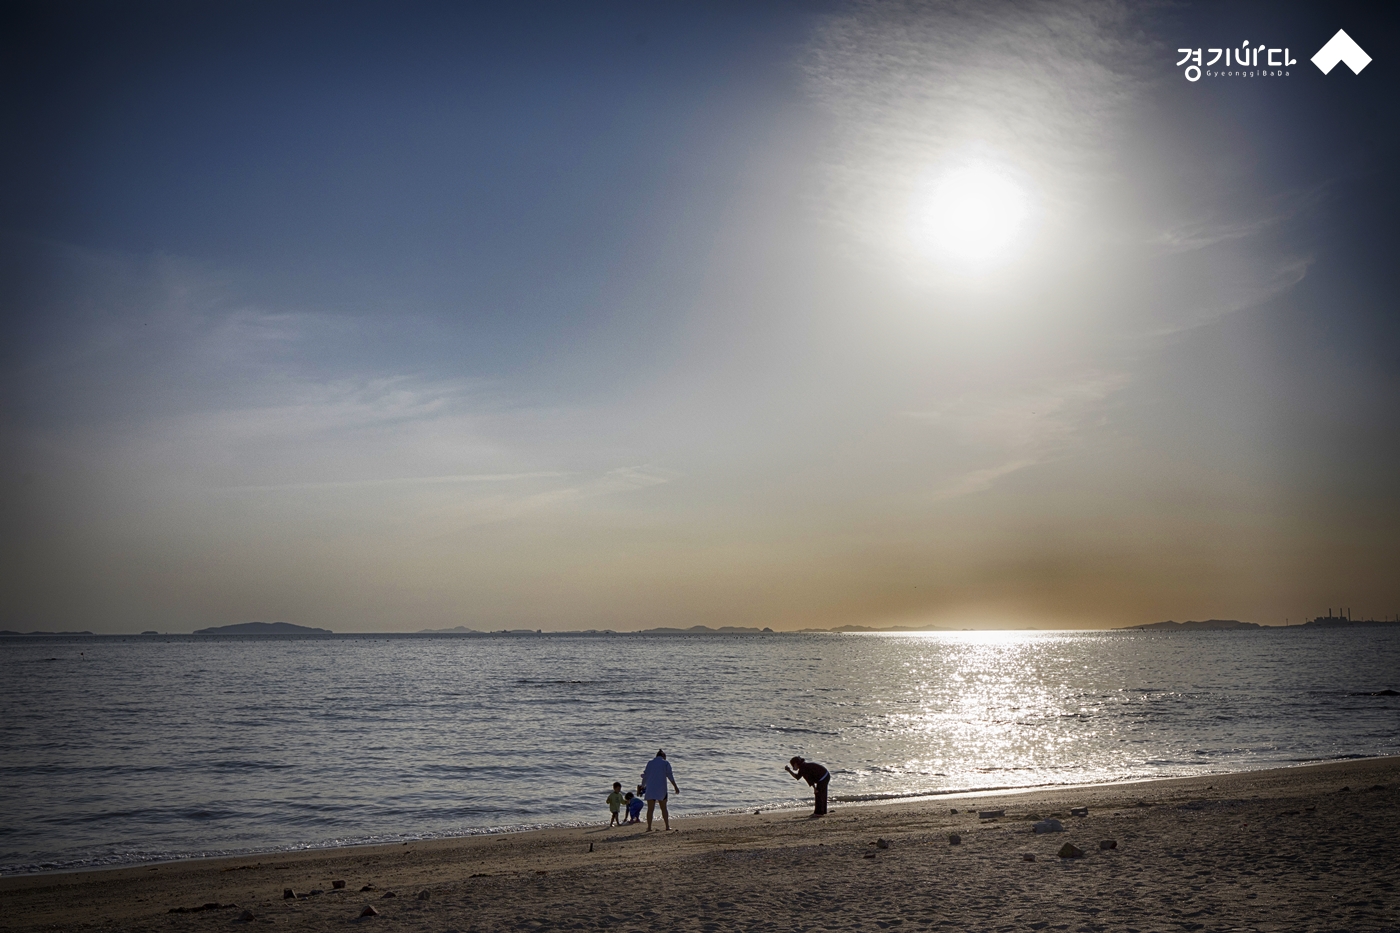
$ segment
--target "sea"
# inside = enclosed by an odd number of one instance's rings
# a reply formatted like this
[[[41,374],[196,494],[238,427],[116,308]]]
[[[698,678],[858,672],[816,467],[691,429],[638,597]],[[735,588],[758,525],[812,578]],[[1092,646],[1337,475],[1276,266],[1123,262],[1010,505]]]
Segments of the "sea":
[[[520,634],[441,636],[116,636],[4,638],[0,650],[0,875],[60,871],[188,858],[428,839],[535,827],[605,824],[612,782],[633,790],[648,759],[664,748],[681,790],[670,800],[673,816],[810,806],[810,791],[782,770],[799,753],[831,769],[833,807],[928,795],[1196,775],[1400,753],[1400,698],[1382,693],[1400,686],[1400,631],[1385,628],[1314,631],[1301,628],[1239,631],[947,632],[916,634]]]

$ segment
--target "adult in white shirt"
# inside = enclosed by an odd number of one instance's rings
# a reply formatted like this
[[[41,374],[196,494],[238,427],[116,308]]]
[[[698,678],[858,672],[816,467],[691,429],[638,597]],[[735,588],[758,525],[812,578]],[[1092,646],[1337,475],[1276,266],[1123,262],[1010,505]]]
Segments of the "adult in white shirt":
[[[667,806],[667,781],[678,795],[679,788],[674,780],[672,767],[667,760],[664,750],[658,750],[656,757],[649,762],[642,773],[642,781],[647,802],[647,832],[651,832],[655,807],[659,803],[666,830],[669,830],[669,816]]]

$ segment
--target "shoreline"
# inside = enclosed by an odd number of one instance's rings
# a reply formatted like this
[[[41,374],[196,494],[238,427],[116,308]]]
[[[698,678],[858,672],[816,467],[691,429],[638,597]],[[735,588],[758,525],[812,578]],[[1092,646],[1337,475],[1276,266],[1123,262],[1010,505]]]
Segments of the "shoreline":
[[[882,925],[933,929],[949,920],[969,929],[1054,915],[1063,871],[1074,875],[1075,898],[1091,898],[1090,927],[1113,914],[1124,929],[1194,929],[1190,917],[1173,927],[1141,904],[1208,901],[1209,926],[1284,929],[1318,925],[1400,930],[1400,901],[1388,876],[1400,851],[1400,755],[1189,777],[946,794],[888,801],[834,804],[830,817],[813,821],[800,809],[676,818],[672,833],[590,825],[239,856],[226,856],[0,877],[0,930],[161,924],[162,928],[203,929],[244,916],[305,930],[336,929],[371,905],[398,929],[494,929],[529,922],[532,929],[571,928],[579,916],[597,916],[585,926],[652,927],[662,920],[673,928],[704,930],[775,921],[803,928],[802,918],[816,909],[824,929],[858,929],[875,911]],[[820,889],[858,911],[793,907]],[[983,821],[958,803],[990,797],[1005,816]],[[1066,831],[1042,836],[1030,832],[1029,816],[1060,818]],[[612,906],[607,894],[615,888],[665,896],[632,898],[636,910]],[[1066,840],[1087,852],[1083,858],[1059,860],[1054,854]],[[1070,808],[1083,806],[1089,816],[1070,816]],[[1118,846],[1100,851],[1097,843],[1111,839]]]
[[[387,848],[459,841],[498,836],[573,830],[585,831],[607,825],[601,820],[587,821],[562,821],[558,823],[487,827],[445,835],[434,835],[390,840],[323,844],[309,843],[287,848],[257,849],[227,853],[178,855],[104,865],[89,865],[0,873],[0,894],[7,879],[32,878],[117,871],[161,866],[222,861],[268,860],[297,855],[326,855],[375,848]],[[831,795],[832,804],[847,807],[893,806],[981,796],[1014,795],[1054,791],[1092,790],[1152,783],[1288,770],[1325,764],[1342,764],[1393,757],[1400,762],[1400,756],[1370,755],[1349,755],[1338,758],[1312,760],[1239,771],[1226,771],[1167,777],[1143,777],[1097,782],[1073,782],[1018,786],[1002,786],[945,790],[894,795]],[[689,821],[719,819],[748,815],[755,812],[747,807],[733,807],[679,816],[674,819]],[[796,813],[803,810],[802,806],[765,805],[754,809],[764,814]]]

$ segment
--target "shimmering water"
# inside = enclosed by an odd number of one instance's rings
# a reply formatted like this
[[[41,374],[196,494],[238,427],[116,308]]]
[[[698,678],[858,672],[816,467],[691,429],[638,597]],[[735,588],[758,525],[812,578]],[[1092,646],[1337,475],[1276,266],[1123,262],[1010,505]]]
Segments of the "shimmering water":
[[[0,873],[45,870],[188,856],[449,835],[509,827],[606,821],[605,797],[615,779],[629,788],[658,745],[666,748],[682,791],[672,809],[680,814],[797,804],[810,798],[781,768],[797,752],[831,767],[835,801],[985,788],[1120,780],[1267,767],[1320,759],[1400,753],[1400,697],[1354,696],[1400,685],[1400,632],[1348,630],[1192,633],[953,633],[924,636],[570,636],[251,638],[190,637],[11,639],[0,644]]]

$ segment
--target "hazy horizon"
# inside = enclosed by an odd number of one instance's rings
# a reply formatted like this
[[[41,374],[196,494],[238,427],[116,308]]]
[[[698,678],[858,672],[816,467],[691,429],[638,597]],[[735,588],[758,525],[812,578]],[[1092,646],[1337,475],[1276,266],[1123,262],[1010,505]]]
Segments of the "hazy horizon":
[[[1357,619],[1400,613],[1400,342],[1395,31],[1373,6],[1308,4],[915,3],[565,4],[485,11],[439,4],[9,5],[2,17],[0,268],[4,377],[3,629],[140,633],[275,619],[345,633],[451,628],[568,630],[706,626],[1087,629],[1215,617],[1282,626],[1349,606]],[[1177,49],[1242,45],[1289,48],[1288,76],[1185,78]],[[1308,60],[1341,27],[1374,59],[1357,75],[1343,63],[1325,75]]]

